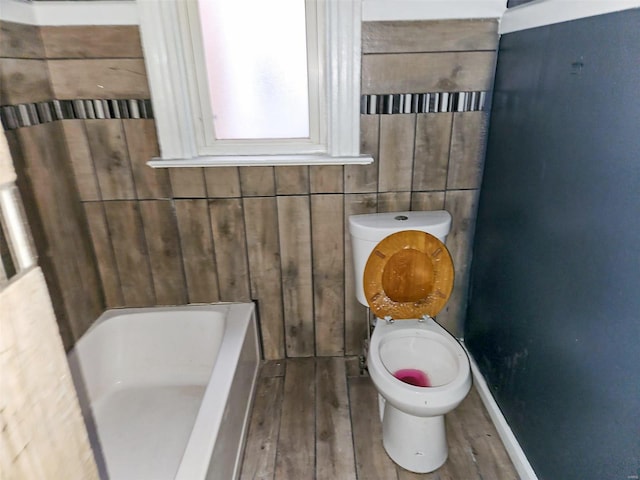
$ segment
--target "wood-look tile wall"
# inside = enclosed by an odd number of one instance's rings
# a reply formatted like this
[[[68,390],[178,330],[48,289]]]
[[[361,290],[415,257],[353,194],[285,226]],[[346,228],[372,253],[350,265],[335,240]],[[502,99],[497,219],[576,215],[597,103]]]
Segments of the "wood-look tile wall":
[[[377,158],[377,187],[378,211],[445,209],[453,215],[452,230],[446,242],[454,260],[456,276],[454,292],[446,308],[438,315],[438,321],[455,334],[461,334],[465,310],[472,241],[478,196],[481,180],[488,113],[483,111],[461,112],[376,115],[363,116],[361,124],[363,147]],[[362,93],[367,94],[491,91],[498,37],[496,20],[451,20],[420,22],[364,22],[363,30]]]
[[[65,347],[69,348],[104,309],[105,305],[95,256],[89,236],[85,216],[77,189],[71,160],[73,155],[79,156],[83,154],[65,141],[64,123],[56,122],[6,132],[18,177],[17,184],[20,190],[38,254],[38,262],[44,273]],[[0,105],[10,105],[51,100],[53,96],[44,46],[38,27],[0,21]]]
[[[152,170],[144,163],[158,151],[153,120],[64,120],[57,128],[66,145],[68,167],[73,173],[79,206],[84,212],[107,307],[176,304],[189,302],[254,301],[258,302],[265,357],[354,355],[361,353],[361,342],[366,336],[366,310],[355,298],[347,220],[350,214],[401,210],[448,209],[454,217],[453,229],[447,242],[457,266],[455,294],[438,319],[453,332],[459,334],[465,305],[470,250],[481,171],[486,120],[485,112],[423,113],[361,116],[362,150],[375,156],[375,164],[364,166],[260,167]],[[427,22],[376,22],[363,24],[362,92],[374,94],[490,90],[497,39],[497,23],[491,20]],[[135,31],[122,46],[123,32],[112,27],[43,27],[42,36],[51,78],[51,93],[69,98],[92,98],[98,62],[105,68],[120,64],[128,75],[106,76],[102,98],[145,98],[147,81],[140,78],[139,40]]]

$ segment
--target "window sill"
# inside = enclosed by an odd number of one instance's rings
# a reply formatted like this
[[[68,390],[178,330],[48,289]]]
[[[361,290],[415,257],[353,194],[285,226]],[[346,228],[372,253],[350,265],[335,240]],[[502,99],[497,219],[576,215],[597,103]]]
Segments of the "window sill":
[[[202,156],[193,158],[179,159],[167,159],[155,158],[146,163],[153,168],[205,167],[257,166],[290,166],[313,165],[366,165],[374,162],[372,155],[346,156],[342,156],[334,157],[326,155],[301,154],[299,155],[252,155],[240,156],[236,155],[222,156]]]

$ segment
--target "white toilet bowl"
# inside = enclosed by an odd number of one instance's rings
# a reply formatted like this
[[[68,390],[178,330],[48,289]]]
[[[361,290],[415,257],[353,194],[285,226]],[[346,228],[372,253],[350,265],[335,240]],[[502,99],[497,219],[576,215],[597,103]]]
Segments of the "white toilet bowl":
[[[405,469],[419,473],[426,473],[437,469],[446,461],[448,452],[444,416],[461,402],[469,391],[471,384],[469,361],[466,353],[458,342],[432,319],[444,308],[453,290],[454,270],[451,256],[444,243],[451,225],[451,217],[447,211],[431,212],[405,212],[351,216],[349,220],[356,277],[356,293],[360,302],[368,306],[378,319],[369,345],[368,366],[370,375],[379,393],[384,448],[393,461]]]
[[[384,448],[393,461],[405,469],[419,473],[426,473],[436,470],[446,461],[448,453],[444,419],[444,415],[458,406],[470,390],[471,384],[469,360],[462,346],[445,330],[429,317],[425,320],[406,320],[390,323],[379,319],[372,335],[367,362],[369,373],[380,395],[384,400],[381,404],[381,410]]]

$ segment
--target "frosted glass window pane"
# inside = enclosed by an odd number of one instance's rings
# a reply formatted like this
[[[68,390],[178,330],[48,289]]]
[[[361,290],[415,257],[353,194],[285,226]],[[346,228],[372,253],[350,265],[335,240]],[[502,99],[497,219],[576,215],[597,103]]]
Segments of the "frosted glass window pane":
[[[215,133],[217,139],[309,138],[309,112],[305,15],[304,0],[199,0],[199,6]]]

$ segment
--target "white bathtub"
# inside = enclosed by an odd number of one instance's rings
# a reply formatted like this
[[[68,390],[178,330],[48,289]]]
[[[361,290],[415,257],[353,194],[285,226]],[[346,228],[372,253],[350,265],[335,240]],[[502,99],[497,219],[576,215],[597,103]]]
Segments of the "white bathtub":
[[[112,480],[229,480],[238,477],[248,419],[260,358],[259,345],[253,304],[216,304],[175,307],[121,309],[106,311],[77,343],[68,358],[102,478]]]

